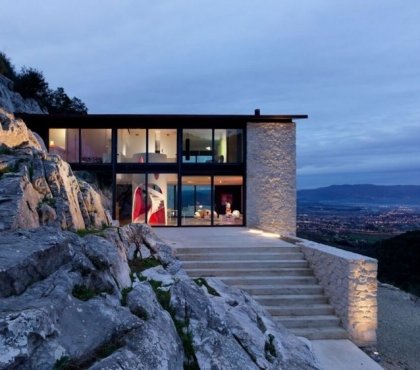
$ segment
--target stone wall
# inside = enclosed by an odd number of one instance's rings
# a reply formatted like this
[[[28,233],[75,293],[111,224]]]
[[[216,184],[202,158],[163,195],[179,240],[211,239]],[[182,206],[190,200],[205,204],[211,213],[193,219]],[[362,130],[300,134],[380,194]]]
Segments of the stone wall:
[[[296,128],[295,123],[252,122],[247,124],[247,202],[246,211],[248,227],[253,227],[283,235],[295,235],[296,231]]]
[[[377,316],[377,260],[350,252],[305,240],[299,239],[298,243],[320,283],[323,287],[344,327],[348,332],[351,338],[357,345],[364,346],[376,343]]]

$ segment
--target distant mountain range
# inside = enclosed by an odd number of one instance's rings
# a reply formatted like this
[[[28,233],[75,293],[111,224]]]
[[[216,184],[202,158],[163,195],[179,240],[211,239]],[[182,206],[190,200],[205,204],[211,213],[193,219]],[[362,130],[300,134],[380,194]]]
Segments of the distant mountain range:
[[[420,186],[416,185],[401,185],[385,186],[364,184],[362,185],[334,185],[317,189],[303,190],[298,190],[298,203],[323,203],[346,204],[364,204],[387,205],[415,205],[420,206]]]

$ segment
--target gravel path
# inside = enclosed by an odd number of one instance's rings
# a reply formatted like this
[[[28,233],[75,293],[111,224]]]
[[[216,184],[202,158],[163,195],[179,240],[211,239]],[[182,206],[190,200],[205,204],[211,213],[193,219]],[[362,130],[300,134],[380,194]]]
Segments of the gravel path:
[[[420,298],[408,294],[392,286],[381,284],[378,293],[378,342],[377,347],[382,360],[380,363],[386,370],[420,370]]]

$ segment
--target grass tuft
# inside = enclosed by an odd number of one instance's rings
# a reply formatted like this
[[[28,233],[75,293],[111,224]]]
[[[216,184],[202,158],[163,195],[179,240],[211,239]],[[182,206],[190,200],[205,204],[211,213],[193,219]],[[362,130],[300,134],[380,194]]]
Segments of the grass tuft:
[[[197,278],[193,280],[195,281],[194,282],[201,287],[204,286],[205,286],[209,294],[213,295],[214,296],[220,296],[220,295],[214,288],[209,285],[207,281],[203,278]]]
[[[83,301],[87,301],[96,296],[96,295],[95,291],[88,287],[84,285],[77,285],[79,284],[75,285],[72,291],[72,295],[76,298]]]
[[[128,263],[130,270],[134,273],[139,273],[147,269],[155,267],[162,265],[161,264],[158,260],[153,257],[150,257],[145,259],[137,258],[132,259],[134,260],[129,260]]]
[[[127,287],[129,288],[123,288],[121,292],[122,297],[120,301],[122,306],[127,306],[127,297],[128,293],[132,291],[134,289],[131,287]]]

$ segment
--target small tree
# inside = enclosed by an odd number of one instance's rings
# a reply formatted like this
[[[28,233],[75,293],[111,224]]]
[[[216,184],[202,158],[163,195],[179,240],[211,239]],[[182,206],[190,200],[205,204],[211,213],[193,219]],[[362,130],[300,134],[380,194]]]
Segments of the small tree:
[[[72,113],[82,114],[86,114],[88,113],[88,109],[84,102],[80,99],[76,97],[72,97],[74,98],[71,101],[71,109]]]
[[[47,108],[50,113],[64,113],[83,114],[87,114],[87,108],[85,104],[79,99],[75,97],[72,99],[67,95],[63,87],[58,87],[55,91],[51,91],[50,94],[49,104]]]
[[[43,73],[33,68],[23,67],[21,71],[18,75],[16,79],[15,86],[15,90],[21,94],[25,98],[32,98],[36,100],[42,107],[48,108],[50,96],[50,92],[48,84],[45,80]]]
[[[5,53],[1,52],[0,53],[0,74],[1,74],[13,81],[15,81],[16,77],[16,72],[14,67],[10,60],[6,55]]]

